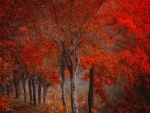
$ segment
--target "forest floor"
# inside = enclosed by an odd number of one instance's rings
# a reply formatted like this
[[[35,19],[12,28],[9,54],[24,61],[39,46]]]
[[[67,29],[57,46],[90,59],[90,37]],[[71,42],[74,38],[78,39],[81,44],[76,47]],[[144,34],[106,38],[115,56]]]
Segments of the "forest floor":
[[[45,105],[41,104],[40,104],[36,106],[32,105],[28,102],[21,102],[23,101],[13,99],[8,110],[9,111],[4,113],[48,113],[46,112],[45,111],[45,107],[46,109]]]

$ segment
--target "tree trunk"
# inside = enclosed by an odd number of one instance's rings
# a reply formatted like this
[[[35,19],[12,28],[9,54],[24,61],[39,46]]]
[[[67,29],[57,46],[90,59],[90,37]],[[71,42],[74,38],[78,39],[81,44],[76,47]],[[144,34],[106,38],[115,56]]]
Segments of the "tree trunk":
[[[10,88],[8,84],[7,85],[7,95],[10,95]]]
[[[63,105],[66,110],[67,113],[66,97],[65,90],[65,73],[66,63],[65,56],[63,55],[65,55],[63,51],[62,55],[61,68],[61,75],[62,81],[61,85],[62,89],[62,101]]]
[[[46,102],[47,90],[46,86],[44,86],[43,91],[43,103],[46,104]]]
[[[10,92],[13,97],[13,88],[9,86],[10,88]]]
[[[14,80],[15,91],[16,95],[15,98],[18,99],[19,99],[19,91],[18,86],[19,82],[17,76],[16,77],[15,75]]]
[[[90,78],[89,87],[88,100],[89,113],[92,113],[93,103],[93,98],[94,84],[94,65],[90,70]]]
[[[75,76],[76,72],[73,73],[73,69],[71,65],[70,69],[71,77],[71,98],[72,112],[74,113],[78,113],[77,102],[76,97],[77,99],[76,92],[76,81]]]
[[[15,98],[18,99],[19,97],[18,84],[19,83],[15,83],[15,90],[16,94]]]
[[[76,97],[77,99],[76,94],[76,81],[74,77],[72,77],[71,80],[71,98],[72,112],[74,113],[78,113],[77,104],[77,102]]]
[[[38,103],[41,103],[41,85],[39,85],[38,88]]]
[[[31,81],[28,75],[28,82],[29,92],[30,98],[30,102],[31,104],[33,99],[32,96],[32,86]]]
[[[24,93],[24,102],[26,102],[27,101],[26,94],[25,81],[22,81]]]
[[[28,101],[27,100],[26,95],[26,89],[25,85],[27,84],[25,84],[27,77],[28,76],[24,77],[24,74],[21,75],[22,81],[22,82],[24,93],[24,102]]]
[[[66,80],[62,80],[62,99],[63,105],[66,109],[66,102],[65,89],[65,85],[64,81]]]
[[[69,69],[71,76],[71,100],[72,112],[74,113],[78,113],[77,103],[76,90],[76,76],[75,76],[77,73],[78,68],[80,60],[79,59],[79,51],[78,44],[78,40],[76,40],[76,45],[77,43],[76,47],[77,46],[75,50],[71,51],[69,49],[69,51],[67,50],[63,41],[61,41],[63,49],[63,50],[65,53],[65,57],[68,69]],[[74,46],[74,44],[71,45]],[[74,64],[75,61],[75,66]]]
[[[65,87],[65,78],[63,78],[62,81],[62,99],[63,105],[65,109],[66,113],[68,113],[68,110],[66,100]]]
[[[38,102],[40,105],[41,101],[41,77],[42,76],[38,75]]]
[[[77,102],[76,89],[76,77],[75,76],[77,73],[79,63],[78,56],[76,58],[77,63],[76,64],[75,70],[73,72],[73,64],[72,57],[69,58],[69,62],[67,63],[69,71],[70,71],[71,77],[71,100],[72,112],[74,113],[78,113]]]
[[[34,106],[38,105],[37,104],[36,99],[36,90],[35,81],[33,79],[32,83],[33,89],[33,98]]]

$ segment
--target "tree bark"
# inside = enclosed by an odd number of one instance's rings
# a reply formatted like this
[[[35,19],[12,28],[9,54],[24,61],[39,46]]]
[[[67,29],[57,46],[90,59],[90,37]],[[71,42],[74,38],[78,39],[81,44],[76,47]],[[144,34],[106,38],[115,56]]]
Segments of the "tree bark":
[[[76,97],[77,99],[76,94],[76,81],[74,77],[72,77],[71,80],[71,98],[72,112],[74,113],[78,113],[77,104],[77,102]]]
[[[43,94],[43,103],[46,104],[46,100],[47,92],[47,87],[45,85],[44,87],[43,91],[44,89]]]
[[[37,104],[36,97],[36,90],[35,81],[33,79],[32,83],[33,89],[33,98],[34,106],[38,105]]]
[[[42,76],[38,75],[38,102],[40,105],[41,101],[41,77]]]
[[[24,93],[24,102],[26,102],[27,101],[26,94],[25,81],[22,81]]]
[[[69,70],[71,75],[71,100],[72,112],[74,113],[78,113],[77,102],[76,97],[77,99],[76,92],[76,80],[75,76],[77,71],[77,67],[79,66],[77,66],[75,71],[73,73],[73,65],[71,57],[70,58],[70,59],[67,65],[68,65]],[[77,65],[78,65],[78,64],[77,63]]]
[[[78,113],[77,102],[76,98],[77,100],[76,92],[76,76],[75,76],[77,73],[79,62],[79,57],[77,53],[76,62],[76,66],[74,71],[73,68],[73,64],[72,57],[70,56],[68,57],[68,61],[66,58],[67,65],[71,75],[71,100],[72,112],[74,113]]]
[[[41,85],[39,85],[38,88],[38,103],[41,103]]]
[[[32,94],[32,86],[31,81],[28,75],[28,82],[29,92],[30,98],[30,102],[32,105],[32,99],[33,101]]]
[[[14,88],[10,87],[10,92],[13,97],[13,89]]]
[[[77,103],[77,99],[76,101],[77,98],[76,93],[76,81],[75,76],[76,72],[77,71],[73,72],[73,68],[72,61],[71,62],[70,68],[71,78],[71,98],[72,112],[74,113],[78,113]]]
[[[25,84],[27,77],[28,76],[24,77],[24,74],[22,74],[21,79],[22,77],[22,82],[24,93],[24,102],[28,101],[27,100],[26,93],[26,89],[25,85],[27,84]]]
[[[62,78],[62,99],[63,105],[65,109],[65,112],[68,113],[67,102],[66,104],[66,99],[65,86],[65,78]]]
[[[46,101],[46,87],[44,85],[43,90],[43,102],[45,105]]]
[[[19,93],[18,86],[19,83],[17,75],[16,77],[15,75],[14,80],[15,91],[16,95],[15,98],[18,99],[19,99],[19,95],[20,97]]]
[[[65,82],[64,84],[65,80],[63,78],[62,82],[63,80],[62,84],[61,88],[62,86],[62,99],[63,105],[66,109],[67,105],[66,107],[66,101],[65,88]]]
[[[45,105],[46,103],[46,99],[48,88],[50,87],[50,83],[46,83],[44,86],[43,91],[43,101]]]
[[[15,98],[18,99],[19,99],[19,94],[18,87],[18,83],[15,83],[15,90],[16,94]]]
[[[61,69],[61,75],[62,81],[61,85],[62,89],[62,101],[63,105],[66,110],[67,113],[66,97],[65,90],[65,70],[66,66],[65,57],[64,50],[62,53]]]
[[[89,113],[92,113],[93,103],[93,98],[94,84],[94,65],[90,70],[90,78],[89,87],[88,100]]]

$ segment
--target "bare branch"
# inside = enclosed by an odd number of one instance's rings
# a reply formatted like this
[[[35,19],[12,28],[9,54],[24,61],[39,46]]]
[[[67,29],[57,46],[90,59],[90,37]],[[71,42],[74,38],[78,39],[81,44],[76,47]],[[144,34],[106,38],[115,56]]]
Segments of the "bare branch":
[[[95,12],[97,12],[105,1],[101,1]]]
[[[75,50],[77,50],[79,46],[83,41],[81,41],[81,42],[77,44],[75,48],[70,52],[70,56],[71,55],[73,54]]]
[[[127,28],[122,28],[120,29],[119,29],[117,33],[116,33],[110,37],[109,38],[111,39],[119,34],[124,30]]]

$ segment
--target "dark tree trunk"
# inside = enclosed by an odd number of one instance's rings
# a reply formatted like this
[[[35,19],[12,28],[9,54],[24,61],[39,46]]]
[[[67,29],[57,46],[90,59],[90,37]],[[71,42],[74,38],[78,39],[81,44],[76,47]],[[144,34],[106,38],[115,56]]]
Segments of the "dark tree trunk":
[[[13,97],[13,90],[11,86],[10,88],[10,92]]]
[[[15,90],[16,94],[15,98],[18,99],[19,99],[19,92],[18,87],[18,83],[15,83]]]
[[[33,89],[33,98],[34,106],[38,105],[37,104],[36,99],[36,90],[35,81],[33,79],[32,83]]]
[[[28,76],[24,77],[24,74],[21,75],[22,79],[22,83],[24,92],[24,102],[28,101],[27,100],[26,95],[26,89],[25,85],[27,84],[25,84],[27,77]]]
[[[65,87],[65,78],[63,78],[62,81],[62,87],[61,85],[62,89],[62,99],[63,105],[65,109],[65,112],[68,113],[68,110],[66,100]]]
[[[27,101],[26,94],[25,81],[24,82],[22,81],[24,93],[24,102],[26,102]]]
[[[7,87],[7,95],[12,95],[13,97],[13,91],[12,87],[8,84],[6,85]]]
[[[7,94],[7,84],[6,87],[2,84],[0,82],[0,94],[5,94],[5,91]]]
[[[20,97],[19,93],[19,89],[18,85],[19,83],[17,75],[16,77],[15,75],[14,80],[15,91],[16,95],[15,98],[18,99],[19,99],[19,95]]]
[[[66,109],[66,101],[65,88],[65,84],[66,83],[62,82],[62,99],[63,105]],[[65,81],[65,80],[64,79],[64,81]]]
[[[38,103],[41,103],[41,77],[42,76],[38,75]]]
[[[30,79],[28,75],[28,84],[29,90],[30,102],[32,105],[32,99],[33,101],[32,94],[32,84]]]
[[[6,85],[7,87],[7,95],[10,95],[10,88],[8,84]]]
[[[45,85],[44,87],[43,91],[44,89],[43,94],[43,103],[46,104],[46,102],[47,90],[48,89]]]
[[[43,102],[45,105],[46,101],[46,95],[47,91],[46,93],[46,87],[44,85],[43,90]]]
[[[62,89],[62,101],[64,108],[65,106],[66,112],[67,110],[66,100],[65,89],[65,67],[66,69],[65,55],[63,51],[62,55],[61,68],[61,75],[62,81],[61,85]]]
[[[90,70],[90,78],[89,87],[88,100],[89,113],[92,113],[93,103],[93,98],[94,84],[94,65]]]
[[[38,88],[38,103],[41,103],[41,85],[39,85]]]

